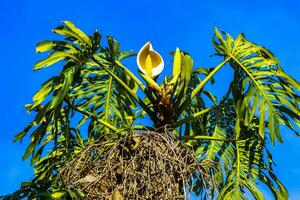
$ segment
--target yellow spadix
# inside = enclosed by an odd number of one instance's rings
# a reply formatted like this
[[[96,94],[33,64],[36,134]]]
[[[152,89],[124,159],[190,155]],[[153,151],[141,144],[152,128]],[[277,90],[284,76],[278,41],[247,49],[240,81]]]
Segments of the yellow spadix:
[[[147,42],[140,50],[137,56],[137,64],[142,73],[146,74],[152,78],[156,77],[157,76],[161,73],[164,67],[164,62],[160,54],[154,50],[151,43],[149,42]]]

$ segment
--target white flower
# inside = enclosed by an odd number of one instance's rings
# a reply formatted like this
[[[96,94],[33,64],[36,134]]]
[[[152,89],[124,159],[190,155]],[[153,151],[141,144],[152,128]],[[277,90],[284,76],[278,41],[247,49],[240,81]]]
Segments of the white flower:
[[[152,78],[156,77],[157,76],[161,73],[164,67],[164,62],[160,54],[154,50],[151,43],[149,42],[147,42],[140,50],[137,56],[137,64],[142,73],[146,74]]]

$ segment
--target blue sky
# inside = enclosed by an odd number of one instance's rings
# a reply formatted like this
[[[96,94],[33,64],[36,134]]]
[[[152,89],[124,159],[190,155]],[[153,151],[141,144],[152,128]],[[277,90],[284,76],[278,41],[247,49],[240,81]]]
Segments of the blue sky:
[[[28,141],[24,141],[22,145],[12,142],[13,136],[25,126],[33,117],[26,114],[24,107],[25,103],[30,103],[34,92],[38,90],[42,82],[59,71],[59,66],[36,72],[32,71],[34,63],[40,59],[40,55],[35,54],[35,44],[41,40],[58,38],[50,30],[55,27],[63,20],[70,20],[86,32],[91,33],[96,28],[105,35],[112,35],[120,42],[123,49],[132,49],[136,51],[147,41],[152,41],[154,48],[161,53],[167,63],[172,60],[167,54],[178,46],[192,55],[197,66],[214,66],[216,60],[208,56],[214,52],[211,42],[214,26],[221,28],[235,36],[242,31],[249,40],[269,48],[279,59],[285,71],[300,81],[300,42],[298,38],[300,34],[300,0],[280,1],[235,1],[159,0],[120,1],[62,0],[42,1],[34,0],[2,1],[0,11],[0,30],[1,46],[0,51],[2,76],[0,80],[1,95],[0,102],[1,119],[0,124],[0,178],[0,194],[12,192],[18,188],[20,183],[32,178],[32,171],[27,161],[23,162],[21,158]],[[276,171],[279,177],[289,190],[291,199],[300,199],[300,153],[297,149],[300,145],[300,139],[286,129],[281,129],[285,138],[284,144],[277,144],[272,150],[277,166]],[[230,75],[217,75],[217,82],[214,87],[217,94],[221,94],[225,91],[223,85],[228,84]]]

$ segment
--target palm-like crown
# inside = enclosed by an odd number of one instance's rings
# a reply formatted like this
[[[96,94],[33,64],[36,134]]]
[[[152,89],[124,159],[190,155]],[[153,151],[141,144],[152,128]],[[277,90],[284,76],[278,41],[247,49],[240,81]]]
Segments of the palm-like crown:
[[[89,141],[96,140],[103,137],[109,138],[112,132],[117,135],[123,135],[131,131],[152,130],[162,132],[166,126],[177,138],[179,142],[192,147],[200,163],[210,162],[215,163],[207,170],[214,179],[214,184],[209,192],[204,190],[205,185],[197,180],[193,191],[205,198],[216,196],[220,199],[246,199],[245,194],[248,190],[255,199],[263,199],[263,195],[257,186],[258,182],[266,185],[277,199],[287,199],[287,191],[274,174],[272,167],[273,162],[267,146],[268,140],[273,144],[277,141],[282,142],[279,126],[285,126],[297,134],[300,125],[299,96],[300,84],[284,72],[275,56],[265,48],[250,42],[241,34],[235,39],[228,34],[215,29],[213,41],[217,56],[223,60],[213,68],[194,68],[193,60],[189,55],[178,48],[174,51],[173,74],[165,77],[162,83],[158,83],[156,77],[163,72],[164,62],[159,53],[154,50],[149,41],[142,47],[137,56],[137,63],[142,80],[122,64],[122,60],[133,55],[131,51],[120,51],[120,44],[111,37],[107,37],[107,46],[100,46],[101,35],[97,30],[89,37],[69,21],[65,21],[63,25],[56,28],[52,31],[66,38],[62,41],[45,41],[37,44],[37,52],[51,51],[48,57],[35,64],[35,71],[61,62],[65,63],[61,72],[44,83],[39,91],[34,95],[32,104],[26,106],[27,110],[36,113],[35,119],[20,133],[14,137],[16,141],[21,140],[26,134],[30,134],[31,142],[27,148],[23,158],[28,158],[31,154],[31,163],[35,168],[35,178],[33,182],[24,185],[23,192],[30,195],[30,189],[55,179],[56,173],[68,158],[81,151]],[[231,67],[234,75],[232,81],[224,84],[224,88],[228,88],[227,94],[219,100],[205,87],[209,82],[214,83],[213,76],[223,67]],[[141,125],[141,118],[149,118],[153,122],[153,126]],[[52,149],[48,154],[42,154],[47,145]],[[88,139],[83,136],[87,131]]]

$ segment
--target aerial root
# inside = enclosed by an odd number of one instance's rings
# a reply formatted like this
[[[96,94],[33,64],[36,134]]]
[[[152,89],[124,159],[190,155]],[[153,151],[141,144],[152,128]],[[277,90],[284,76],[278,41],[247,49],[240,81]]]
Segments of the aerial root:
[[[59,178],[58,182],[65,187],[78,189],[85,194],[84,199],[114,199],[113,197],[119,196],[119,199],[155,199],[159,200],[166,199],[189,199],[191,193],[196,179],[201,180],[202,184],[209,186],[213,179],[205,172],[206,166],[197,159],[193,150],[179,142],[174,135],[167,132],[161,133],[150,131],[146,131],[141,133],[132,133],[118,138],[114,137],[100,139],[90,144],[67,163],[63,169],[59,172]]]

